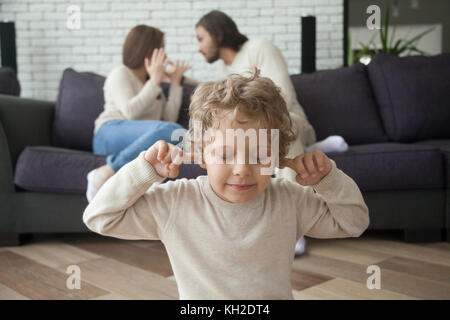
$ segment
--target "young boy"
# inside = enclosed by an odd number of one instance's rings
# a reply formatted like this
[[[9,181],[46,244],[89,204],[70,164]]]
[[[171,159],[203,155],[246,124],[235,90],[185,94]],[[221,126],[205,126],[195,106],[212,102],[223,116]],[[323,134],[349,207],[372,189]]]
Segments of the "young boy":
[[[198,140],[198,134],[191,135],[190,141],[201,146],[200,166],[207,169],[207,175],[192,179],[180,179],[160,184],[168,177],[177,177],[179,164],[192,160],[192,155],[167,142],[159,141],[117,172],[100,190],[84,212],[83,221],[94,232],[122,239],[160,239],[166,247],[178,286],[180,299],[293,299],[290,277],[296,241],[304,235],[317,238],[359,237],[369,225],[368,209],[355,182],[336,167],[336,163],[319,150],[300,155],[294,159],[286,159],[288,145],[294,138],[288,112],[280,91],[269,78],[259,77],[257,70],[249,78],[238,75],[230,75],[224,81],[203,83],[195,92],[190,108],[190,129],[199,130],[193,125],[200,122],[202,141]],[[297,182],[271,177],[274,165],[279,163],[279,167],[289,166],[298,173]],[[242,146],[237,143],[239,135],[227,136],[232,128],[234,133],[271,131]],[[203,133],[212,132],[207,139],[203,138]],[[249,134],[243,138],[251,140]]]

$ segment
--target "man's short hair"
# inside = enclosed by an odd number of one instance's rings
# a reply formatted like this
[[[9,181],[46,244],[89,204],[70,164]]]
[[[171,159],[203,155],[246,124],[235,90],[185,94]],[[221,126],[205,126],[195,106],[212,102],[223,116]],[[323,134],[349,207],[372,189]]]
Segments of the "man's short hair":
[[[214,10],[204,15],[197,23],[196,27],[202,26],[212,37],[216,43],[218,47],[228,47],[238,51],[240,46],[248,40],[246,36],[240,33],[234,21],[227,15],[223,11]]]

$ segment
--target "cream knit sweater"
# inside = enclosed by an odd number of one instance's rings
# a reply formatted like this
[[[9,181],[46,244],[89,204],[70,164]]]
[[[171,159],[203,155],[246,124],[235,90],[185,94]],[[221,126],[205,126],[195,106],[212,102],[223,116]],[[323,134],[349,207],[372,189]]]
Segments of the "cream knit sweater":
[[[180,299],[293,299],[290,278],[295,243],[303,235],[318,238],[358,237],[368,227],[369,221],[368,209],[355,182],[332,163],[332,169],[320,182],[312,187],[305,187],[285,179],[273,178],[264,192],[245,203],[230,203],[220,198],[211,187],[207,176],[201,176],[196,179],[180,179],[162,184],[163,179],[144,158],[144,151],[134,160],[123,167],[105,183],[84,212],[83,220],[90,230],[103,235],[124,239],[160,239],[165,245],[178,286]]]
[[[182,100],[182,87],[179,85],[170,85],[169,96],[167,101],[160,86],[148,81],[144,84],[136,77],[130,69],[122,65],[111,72],[105,81],[104,88],[104,97],[105,101],[104,110],[99,116],[95,122],[94,133],[100,128],[102,124],[109,120],[115,119],[132,120],[163,120],[173,122],[177,122]]]

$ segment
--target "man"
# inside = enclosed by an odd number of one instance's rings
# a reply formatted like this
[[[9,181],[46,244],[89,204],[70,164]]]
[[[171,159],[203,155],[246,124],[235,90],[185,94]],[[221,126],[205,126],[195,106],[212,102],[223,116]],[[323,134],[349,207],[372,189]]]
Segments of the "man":
[[[314,129],[308,121],[303,109],[297,100],[296,94],[289,75],[286,64],[280,51],[271,41],[262,39],[254,39],[250,40],[244,35],[240,33],[234,21],[227,15],[220,11],[214,10],[203,16],[196,25],[196,32],[198,43],[198,51],[203,54],[209,64],[221,59],[223,62],[217,78],[222,78],[231,73],[244,73],[256,66],[260,71],[261,76],[268,77],[281,88],[281,93],[286,102],[293,126],[294,132],[297,136],[297,140],[292,143],[289,148],[288,158],[294,158],[300,154],[317,149],[327,152],[341,152],[346,151],[348,147],[343,138],[339,136],[331,136],[316,144],[316,135]],[[290,167],[277,171],[276,176],[296,181],[296,174]],[[300,254],[304,251],[304,237],[297,244],[295,253]]]

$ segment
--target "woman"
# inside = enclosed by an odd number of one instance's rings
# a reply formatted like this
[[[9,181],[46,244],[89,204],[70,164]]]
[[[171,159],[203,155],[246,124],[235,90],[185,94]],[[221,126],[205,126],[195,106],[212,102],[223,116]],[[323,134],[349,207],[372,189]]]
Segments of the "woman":
[[[183,74],[191,67],[183,63],[165,63],[166,57],[164,50],[164,34],[158,29],[144,25],[138,25],[131,30],[127,36],[123,48],[123,65],[113,70],[106,79],[104,86],[104,95],[105,101],[104,110],[95,121],[93,144],[94,154],[107,156],[107,164],[88,173],[87,197],[90,202],[100,187],[116,172],[124,165],[137,157],[140,152],[147,149],[158,140],[164,140],[170,143],[173,130],[184,128],[176,122],[178,117],[182,99],[182,89],[180,82]],[[170,81],[169,97],[166,99],[159,84],[164,77]],[[164,68],[170,64],[170,70]]]

